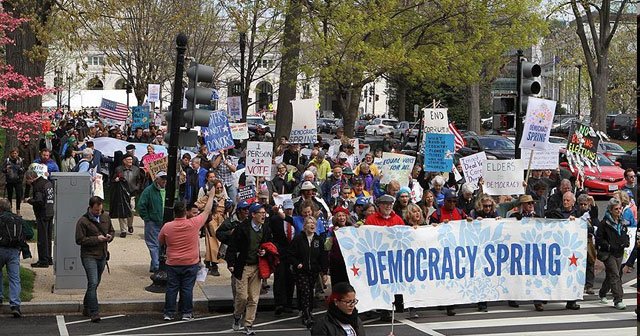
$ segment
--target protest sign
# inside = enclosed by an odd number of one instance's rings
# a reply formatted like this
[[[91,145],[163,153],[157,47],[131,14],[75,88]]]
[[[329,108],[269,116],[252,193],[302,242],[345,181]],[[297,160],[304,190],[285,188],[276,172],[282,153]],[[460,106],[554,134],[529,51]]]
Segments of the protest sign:
[[[478,180],[482,177],[484,162],[487,161],[485,152],[480,152],[475,154],[468,156],[460,158],[460,163],[462,166],[464,177],[466,182],[469,182],[477,188],[477,184]]]
[[[552,126],[556,105],[555,101],[548,100],[532,97],[528,97],[527,112],[524,123],[522,137],[520,143],[520,149],[545,149],[548,142],[549,136]]]
[[[148,84],[148,102],[150,103],[155,102],[159,102],[160,100],[160,84]]]
[[[453,134],[425,133],[424,156],[424,171],[429,172],[448,172],[453,163],[454,149],[454,138]]]
[[[224,111],[213,111],[210,116],[209,123],[209,127],[201,129],[207,147],[210,152],[214,152],[234,147],[233,139],[229,125],[228,119]]]
[[[549,169],[554,170],[559,167],[559,152],[560,148],[558,145],[547,143],[546,145],[546,149],[542,150],[533,150],[533,156],[531,156],[531,150],[527,149],[522,149],[522,153],[521,155],[523,162],[523,166],[526,170],[530,167],[531,170],[540,170]],[[528,161],[531,157],[531,162]]]
[[[29,166],[28,170],[31,170],[35,172],[36,173],[38,177],[47,177],[48,171],[48,167],[44,164],[33,163]]]
[[[524,174],[524,170],[520,159],[514,160],[488,160],[484,163],[483,170],[483,174],[484,184],[483,189],[484,193],[491,195],[505,195],[524,194],[523,178]]]
[[[148,162],[147,167],[148,170],[153,179],[154,177],[155,179],[156,174],[161,171],[167,171],[168,163],[168,156],[164,156],[156,160]]]
[[[149,162],[155,161],[163,157],[164,157],[164,153],[156,153],[152,154],[148,154],[143,157],[142,161],[143,165],[145,168],[147,167]]]
[[[513,219],[487,219],[472,222],[456,221],[435,227],[426,226],[416,229],[406,226],[382,227],[369,226],[345,227],[335,231],[346,267],[350,283],[357,292],[361,311],[390,308],[395,294],[403,294],[405,307],[423,307],[473,303],[483,301],[577,300],[582,298],[585,280],[587,235],[587,223],[582,220],[557,220],[526,218],[520,221]]]
[[[149,106],[133,106],[132,109],[132,129],[134,130],[138,128],[147,129],[149,128],[150,119],[149,116]]]
[[[252,200],[255,200],[256,194],[255,187],[253,186],[244,186],[246,187],[238,188],[238,200],[241,201],[246,201],[249,203],[253,203],[248,201]]]
[[[426,107],[423,111],[423,130],[424,134],[429,133],[450,134],[447,111],[449,109],[443,108],[432,108],[428,109]]]
[[[273,198],[275,205],[280,206],[282,206],[285,200],[290,199],[292,199],[292,194],[280,194],[277,196],[273,196]]]
[[[303,99],[299,100],[291,101],[293,112],[293,117],[291,131],[289,139],[289,143],[300,144],[313,144],[317,142],[317,119],[312,117],[316,115],[316,109],[317,99]]]
[[[411,201],[412,199],[413,203],[417,203],[421,201],[422,199],[424,190],[423,189],[420,185],[419,183],[415,183],[414,181],[411,191]]]
[[[246,158],[246,169],[247,175],[271,177],[271,167],[273,151],[273,143],[269,142],[263,142],[247,141]]]
[[[386,184],[393,180],[399,181],[400,186],[408,186],[409,182],[409,176],[414,165],[416,157],[400,154],[384,152],[382,158],[382,162],[379,166],[382,174],[383,174],[380,184]]]
[[[588,159],[594,162],[596,161],[599,139],[596,134],[592,130],[590,126],[582,124],[578,124],[570,135],[569,142],[567,146],[567,151],[573,153],[574,155]]]
[[[456,182],[461,181],[463,177],[462,176],[455,165],[452,168],[452,173],[454,174],[454,178]]]
[[[103,180],[102,174],[95,174],[92,183],[91,192],[92,196],[97,196],[103,199],[104,199],[104,195]]]
[[[247,139],[249,138],[248,129],[247,123],[231,123],[229,124],[231,133],[234,140],[242,140]]]
[[[232,120],[240,120],[242,116],[242,112],[241,97],[239,96],[233,96],[231,97],[227,97],[227,111]]]

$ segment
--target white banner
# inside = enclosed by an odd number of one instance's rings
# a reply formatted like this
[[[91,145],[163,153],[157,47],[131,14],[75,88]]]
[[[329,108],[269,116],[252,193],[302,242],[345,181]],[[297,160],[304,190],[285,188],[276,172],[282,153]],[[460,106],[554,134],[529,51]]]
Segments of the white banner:
[[[149,103],[155,102],[159,102],[160,100],[160,84],[148,84],[148,99],[147,99]]]
[[[460,162],[462,166],[464,177],[466,182],[471,182],[477,189],[477,182],[482,176],[484,164],[487,160],[485,152],[481,152],[468,156],[460,158]]]
[[[247,123],[229,123],[230,129],[232,134],[232,138],[235,140],[244,140],[249,138],[248,130],[248,126]]]
[[[424,108],[423,111],[423,131],[425,134],[428,133],[451,134],[448,121],[447,108]]]
[[[227,110],[229,117],[230,115],[231,120],[240,120],[242,116],[242,110],[241,97],[239,96],[233,96],[231,97],[227,97]]]
[[[291,101],[293,111],[292,126],[289,139],[289,143],[300,144],[313,144],[317,142],[317,119],[312,117],[316,115],[318,98],[312,98],[310,99],[306,99]]]
[[[272,159],[273,153],[273,143],[269,142],[261,142],[247,141],[246,158],[246,175],[257,176],[264,176],[269,178],[271,174]]]
[[[425,226],[415,229],[405,226],[384,227],[362,226],[358,228],[348,227],[335,231],[346,266],[351,286],[355,288],[359,300],[358,309],[362,311],[377,309],[390,309],[395,294],[403,294],[405,307],[422,307],[473,303],[482,301],[576,300],[582,298],[585,281],[587,234],[586,222],[582,220],[556,220],[524,218],[521,222],[514,219],[488,219],[473,222],[455,221],[435,227]]]
[[[279,194],[278,196],[274,196],[273,198],[275,205],[280,206],[282,206],[285,200],[289,199],[290,201],[292,198],[292,194]]]
[[[415,162],[415,157],[406,155],[384,152],[382,158],[382,162],[379,166],[382,176],[380,183],[385,184],[389,183],[391,180],[395,180],[399,182],[401,186],[408,186],[409,182],[409,177]]]
[[[484,184],[483,189],[484,193],[491,195],[505,195],[524,194],[523,179],[524,171],[521,160],[517,159],[518,160],[488,160],[484,163],[483,174]]]
[[[531,164],[530,169],[535,170],[542,170],[547,169],[556,170],[559,166],[559,154],[560,146],[555,144],[547,143],[545,150],[538,150],[522,149],[521,156],[523,163],[523,168],[528,170],[529,166],[529,160],[531,157]],[[533,156],[530,155],[533,151]]]
[[[524,123],[522,136],[520,144],[520,149],[545,149],[548,142],[549,136],[552,126],[555,112],[556,102],[554,101],[537,98],[529,96],[527,104],[527,112]]]

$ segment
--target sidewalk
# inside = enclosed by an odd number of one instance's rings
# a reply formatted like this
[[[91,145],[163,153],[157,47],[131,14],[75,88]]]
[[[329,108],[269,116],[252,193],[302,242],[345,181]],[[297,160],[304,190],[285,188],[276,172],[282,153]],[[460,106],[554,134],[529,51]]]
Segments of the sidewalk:
[[[117,220],[112,220],[117,235],[109,246],[111,257],[109,262],[110,274],[105,269],[98,290],[98,296],[101,311],[113,313],[161,311],[164,305],[164,294],[147,292],[144,288],[151,284],[149,269],[150,258],[149,253],[144,241],[143,221],[138,217],[134,217],[134,233],[124,238],[119,238],[119,226]],[[37,261],[37,251],[36,242],[31,242],[30,246],[33,259],[21,259],[21,267],[33,270],[36,274],[32,301],[22,303],[22,312],[28,314],[36,314],[81,313],[84,289],[54,291],[55,278],[54,273],[54,267],[44,268],[31,268],[30,264]],[[208,312],[210,306],[217,309],[231,307],[230,275],[225,264],[220,264],[220,277],[207,276],[205,283],[197,282],[194,291],[194,309],[198,312]],[[32,208],[28,203],[21,203],[21,214],[25,220],[35,220]],[[2,313],[8,313],[10,307],[6,304],[1,307]],[[201,240],[201,255],[204,255],[204,241]],[[55,261],[55,245],[54,247],[54,263]],[[272,297],[271,291],[267,296]],[[9,297],[7,292],[4,297]]]

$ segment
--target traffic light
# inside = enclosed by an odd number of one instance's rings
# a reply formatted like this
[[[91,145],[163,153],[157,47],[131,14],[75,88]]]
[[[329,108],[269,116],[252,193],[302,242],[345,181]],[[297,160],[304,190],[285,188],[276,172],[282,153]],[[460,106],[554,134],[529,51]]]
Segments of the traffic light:
[[[528,97],[532,95],[538,95],[541,91],[541,83],[535,78],[541,76],[541,69],[540,65],[532,62],[528,62],[523,60],[521,65],[522,69],[521,78],[522,105],[522,111],[526,111],[526,107],[528,102]]]
[[[132,86],[128,83],[126,83],[125,89],[127,94],[133,93],[132,92]]]
[[[198,83],[213,83],[214,79],[214,69],[209,66],[198,64],[192,61],[191,65],[186,72],[189,79],[188,88],[186,92],[187,108],[183,115],[183,120],[188,130],[196,126],[208,127],[209,123],[209,118],[212,111],[197,108],[198,105],[210,105],[214,97],[214,89],[197,86]]]

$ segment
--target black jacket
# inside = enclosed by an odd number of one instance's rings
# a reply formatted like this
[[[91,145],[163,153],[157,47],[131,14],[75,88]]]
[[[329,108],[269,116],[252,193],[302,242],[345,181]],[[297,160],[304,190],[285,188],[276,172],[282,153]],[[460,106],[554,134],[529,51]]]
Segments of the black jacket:
[[[38,218],[52,218],[54,215],[54,191],[53,184],[47,179],[43,177],[39,177],[32,183],[33,191],[33,197],[28,201],[33,207],[34,214]]]
[[[596,245],[600,255],[603,252],[607,252],[617,258],[623,257],[625,248],[629,246],[630,242],[627,232],[628,231],[627,227],[619,223],[616,223],[607,211],[595,235]]]
[[[328,255],[324,248],[324,239],[315,233],[310,244],[309,243],[305,232],[301,232],[293,239],[286,253],[286,259],[292,266],[295,273],[316,274],[320,272],[326,275],[328,267]],[[299,263],[303,265],[302,269],[296,268]]]
[[[108,243],[112,241],[115,232],[109,216],[104,213],[100,215],[99,222],[96,222],[94,217],[87,212],[77,221],[75,235],[77,244],[81,246],[81,257],[94,257],[92,258],[100,259],[106,256],[108,252]],[[109,241],[101,242],[98,240],[98,236],[107,234],[111,235],[111,239]]]
[[[346,336],[346,333],[342,327],[339,321],[329,314],[325,314],[324,316],[315,323],[311,331],[311,336]],[[360,318],[358,318],[358,330],[356,330],[357,336],[365,336],[365,330],[362,322]]]
[[[284,226],[285,221],[289,223],[293,226],[293,234],[295,239],[295,227],[293,223],[293,218],[289,216],[285,216],[285,219],[283,219],[277,214],[275,214],[269,218],[269,224],[273,237],[273,242],[277,247],[279,251],[287,251],[291,243],[288,241]]]
[[[234,229],[242,223],[237,217],[236,214],[225,219],[221,225],[216,231],[216,238],[222,243],[228,245],[231,243],[232,235]]]
[[[294,182],[292,181],[286,181],[287,175],[283,178],[279,176],[274,177],[271,182],[272,182],[274,191],[279,194],[291,194],[294,188]]]
[[[243,269],[246,264],[247,257],[249,248],[250,234],[249,230],[253,230],[251,223],[251,219],[248,219],[239,224],[233,232],[226,254],[226,260],[229,267],[234,267],[233,275],[237,280],[242,278]],[[272,242],[272,234],[269,226],[266,222],[262,226],[263,237],[258,246],[266,242]]]
[[[576,218],[580,217],[580,216],[578,212],[574,207],[571,211],[569,211],[564,210],[561,205],[559,208],[556,208],[552,210],[548,210],[545,214],[545,218],[554,219],[567,219],[571,216],[573,216]]]

